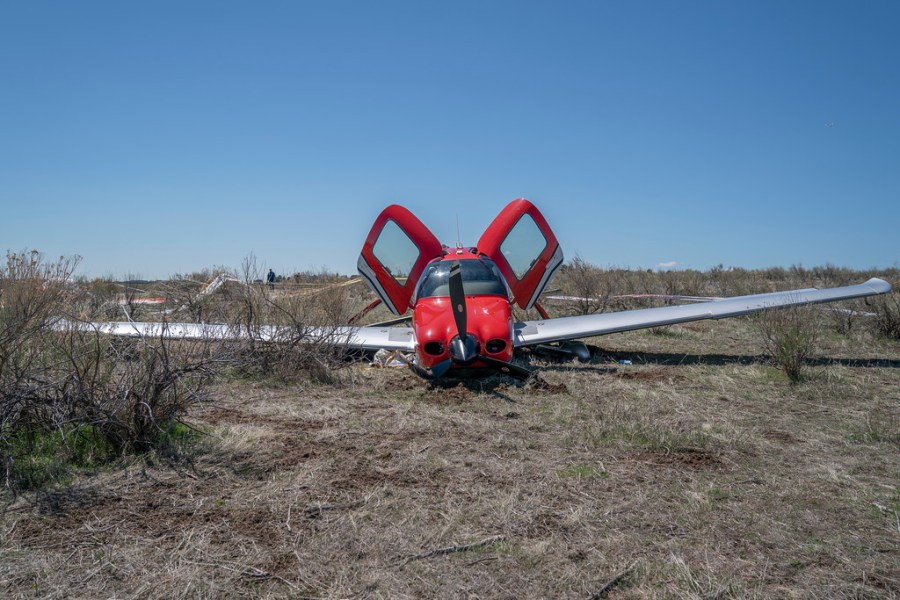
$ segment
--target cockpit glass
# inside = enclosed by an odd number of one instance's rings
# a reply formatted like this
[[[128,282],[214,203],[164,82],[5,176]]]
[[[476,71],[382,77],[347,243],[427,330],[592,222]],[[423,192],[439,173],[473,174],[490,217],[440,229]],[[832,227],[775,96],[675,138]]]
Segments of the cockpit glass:
[[[525,213],[508,233],[506,237],[500,246],[500,251],[506,259],[516,278],[520,281],[529,273],[532,267],[543,252],[547,245],[547,240],[530,214]]]
[[[405,280],[413,268],[421,253],[416,245],[394,220],[388,220],[385,224],[375,243],[372,251],[377,260],[381,263],[385,271],[389,274],[401,285],[405,285]]]
[[[500,295],[508,298],[507,290],[502,278],[495,264],[488,258],[460,260],[461,272],[464,290],[467,295]],[[417,298],[449,296],[449,275],[451,266],[453,262],[445,260],[429,264],[421,277],[416,294]]]

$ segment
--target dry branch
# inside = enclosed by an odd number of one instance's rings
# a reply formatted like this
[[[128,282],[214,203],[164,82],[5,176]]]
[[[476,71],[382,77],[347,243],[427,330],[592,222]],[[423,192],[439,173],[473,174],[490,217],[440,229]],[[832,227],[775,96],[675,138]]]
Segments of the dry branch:
[[[505,536],[497,535],[470,544],[460,545],[455,545],[437,549],[427,552],[419,554],[406,556],[399,566],[401,566],[415,560],[459,552],[464,552],[483,547],[496,544],[505,540]]]
[[[599,600],[604,598],[628,576],[633,572],[638,563],[637,560],[628,567],[619,573],[604,585],[594,594],[590,598],[590,600]]]
[[[298,588],[295,584],[282,577],[262,570],[255,567],[236,567],[221,563],[205,562],[183,559],[184,563],[213,568],[220,569],[235,573],[241,577],[256,579],[273,579],[281,582],[293,589]]]

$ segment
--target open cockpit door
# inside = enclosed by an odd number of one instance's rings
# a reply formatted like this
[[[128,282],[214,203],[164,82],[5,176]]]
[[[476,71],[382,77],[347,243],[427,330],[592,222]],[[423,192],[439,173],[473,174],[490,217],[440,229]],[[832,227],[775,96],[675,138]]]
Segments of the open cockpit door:
[[[556,270],[563,263],[563,254],[555,236],[544,218],[535,206],[525,199],[517,199],[507,205],[488,227],[478,242],[478,250],[486,254],[494,261],[509,285],[516,303],[524,310],[533,306]]]
[[[433,259],[442,256],[442,245],[425,225],[407,209],[398,205],[391,205],[381,212],[369,233],[361,252],[357,265],[361,276],[392,313],[402,315],[407,311],[415,287],[426,265]]]

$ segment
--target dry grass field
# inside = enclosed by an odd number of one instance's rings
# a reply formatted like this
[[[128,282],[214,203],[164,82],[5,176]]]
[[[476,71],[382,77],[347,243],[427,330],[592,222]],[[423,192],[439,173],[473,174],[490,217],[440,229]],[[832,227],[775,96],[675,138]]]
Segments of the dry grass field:
[[[333,383],[277,383],[261,379],[224,378],[185,418],[198,432],[179,436],[178,447],[123,459],[64,483],[21,494],[3,506],[0,518],[0,595],[5,597],[112,598],[282,597],[287,598],[890,598],[900,597],[900,343],[860,332],[824,333],[805,380],[795,385],[763,358],[750,320],[738,319],[590,339],[600,350],[589,364],[549,362],[531,356],[545,383],[524,385],[500,376],[433,388],[404,370],[375,369],[359,363],[340,370]]]

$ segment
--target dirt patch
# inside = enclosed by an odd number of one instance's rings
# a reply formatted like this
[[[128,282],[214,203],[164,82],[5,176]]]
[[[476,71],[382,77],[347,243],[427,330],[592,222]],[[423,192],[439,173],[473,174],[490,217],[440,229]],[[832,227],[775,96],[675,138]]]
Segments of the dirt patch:
[[[794,435],[789,432],[771,429],[769,429],[762,432],[762,435],[768,440],[789,444],[794,444],[803,442]]]
[[[472,399],[473,393],[466,384],[461,382],[451,387],[446,387],[439,385],[430,386],[421,396],[424,401],[439,405],[457,405],[467,403]]]
[[[337,417],[315,419],[311,418],[300,419],[294,418],[275,417],[245,410],[238,408],[225,409],[219,408],[210,408],[202,414],[203,421],[208,424],[216,426],[229,425],[248,425],[263,428],[279,433],[288,433],[313,429],[318,429],[330,425],[334,425],[339,421]]]
[[[527,389],[535,393],[552,394],[561,394],[568,393],[568,388],[564,383],[547,381],[539,377],[527,383]]]
[[[658,466],[678,467],[695,470],[724,468],[724,464],[717,454],[700,448],[679,448],[672,450],[645,451],[636,455],[636,459],[647,464]]]
[[[679,381],[685,381],[686,377],[682,374],[676,372],[672,369],[644,369],[640,370],[623,370],[618,372],[617,377],[624,380],[637,381],[651,383],[671,383]]]

